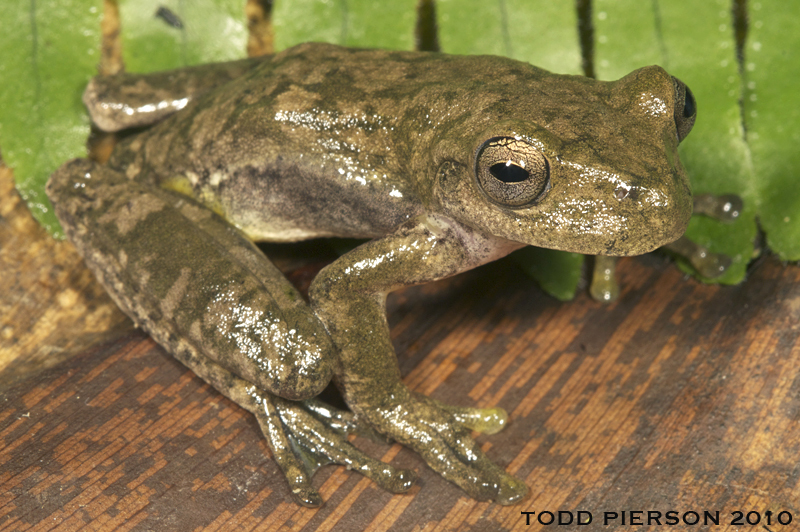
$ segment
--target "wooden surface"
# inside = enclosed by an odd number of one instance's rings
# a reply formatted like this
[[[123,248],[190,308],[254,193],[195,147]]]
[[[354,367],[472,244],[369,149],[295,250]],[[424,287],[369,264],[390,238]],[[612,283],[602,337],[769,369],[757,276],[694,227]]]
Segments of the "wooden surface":
[[[746,283],[737,287],[704,286],[686,278],[661,257],[649,256],[622,261],[619,272],[623,290],[619,302],[605,307],[582,295],[573,303],[561,304],[545,295],[506,261],[440,283],[405,290],[391,297],[389,317],[405,381],[414,389],[455,405],[503,406],[510,414],[510,425],[498,435],[478,438],[492,458],[525,480],[532,495],[518,506],[506,507],[473,501],[433,473],[409,450],[358,439],[355,443],[374,456],[420,472],[419,484],[407,495],[389,495],[358,475],[335,466],[323,469],[314,479],[328,503],[318,511],[295,506],[253,418],[209,388],[142,334],[135,333],[85,353],[1,392],[0,402],[0,530],[270,530],[335,531],[531,530],[520,511],[592,511],[593,523],[580,530],[602,529],[603,511],[720,511],[721,524],[703,530],[765,530],[762,526],[727,527],[735,510],[793,514],[792,526],[769,525],[770,531],[797,530],[800,522],[800,270],[767,258],[757,265]]]
[[[71,244],[54,240],[33,218],[14,188],[12,172],[0,162],[0,389],[15,381],[57,364],[75,353],[109,337],[120,336],[114,332],[132,329],[132,323],[118,309],[85,266]]]

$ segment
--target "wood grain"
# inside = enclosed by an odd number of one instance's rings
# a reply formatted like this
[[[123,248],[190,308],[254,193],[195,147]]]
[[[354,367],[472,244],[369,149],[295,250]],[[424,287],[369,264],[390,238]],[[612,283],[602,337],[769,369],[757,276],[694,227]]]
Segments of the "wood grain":
[[[411,451],[358,439],[356,443],[372,455],[422,473],[411,494],[391,496],[354,473],[336,467],[324,468],[315,479],[327,503],[316,511],[295,506],[253,418],[201,382],[143,335],[135,334],[85,353],[2,393],[0,420],[0,530],[397,530],[538,530],[540,525],[526,526],[523,511],[585,510],[593,513],[592,529],[600,529],[604,511],[720,511],[721,525],[703,529],[726,530],[733,511],[792,512],[793,525],[770,525],[772,531],[795,529],[800,519],[800,418],[800,270],[767,258],[759,264],[741,287],[706,286],[686,278],[661,258],[650,256],[620,263],[623,290],[619,302],[605,307],[582,296],[567,305],[546,297],[507,261],[439,283],[405,290],[391,297],[389,317],[404,379],[415,389],[453,404],[505,407],[512,421],[502,434],[478,438],[491,457],[528,482],[532,495],[519,506],[505,507],[473,501],[433,473]]]
[[[71,244],[54,240],[33,218],[15,189],[12,172],[0,160],[0,279],[2,286],[0,293],[0,387],[57,363],[103,339],[119,336],[119,332],[131,330],[133,325],[118,309],[85,266]]]

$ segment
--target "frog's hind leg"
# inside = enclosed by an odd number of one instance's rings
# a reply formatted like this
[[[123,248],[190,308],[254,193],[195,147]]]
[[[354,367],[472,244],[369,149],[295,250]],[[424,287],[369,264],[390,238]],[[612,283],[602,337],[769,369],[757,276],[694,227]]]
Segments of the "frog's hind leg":
[[[74,160],[63,165],[49,180],[47,191],[65,232],[115,301],[135,322],[172,353],[189,344],[225,368],[261,388],[288,399],[307,399],[321,392],[332,377],[336,352],[326,331],[299,294],[258,249],[238,231],[209,210],[180,195],[128,179],[122,174],[87,160]]]
[[[413,471],[396,469],[390,465],[368,456],[349,443],[346,438],[348,434],[361,432],[351,413],[336,410],[314,399],[296,402],[280,398],[262,390],[238,377],[200,354],[189,350],[183,350],[173,354],[197,375],[234,402],[254,414],[268,443],[274,458],[289,483],[290,490],[297,501],[304,506],[319,507],[323,501],[318,492],[311,485],[312,476],[321,466],[331,464],[343,465],[362,474],[390,492],[399,493],[407,491],[417,478]]]
[[[211,90],[243,75],[269,58],[259,57],[224,63],[214,63],[175,70],[143,74],[122,73],[111,76],[99,76],[92,79],[84,92],[83,100],[94,123],[103,131],[114,132],[129,128],[150,125],[163,119],[186,106],[191,100]]]
[[[333,412],[311,399],[330,382],[336,353],[324,328],[293,287],[253,244],[218,216],[185,197],[132,181],[118,172],[86,160],[73,160],[63,165],[48,181],[47,191],[66,233],[118,305],[162,346],[212,386],[256,416],[277,461],[289,481],[293,494],[303,504],[314,506],[322,503],[318,493],[309,486],[312,475],[321,464],[336,463],[356,470],[393,492],[407,491],[415,479],[413,472],[397,470],[358,451],[344,437],[356,426],[350,414]]]

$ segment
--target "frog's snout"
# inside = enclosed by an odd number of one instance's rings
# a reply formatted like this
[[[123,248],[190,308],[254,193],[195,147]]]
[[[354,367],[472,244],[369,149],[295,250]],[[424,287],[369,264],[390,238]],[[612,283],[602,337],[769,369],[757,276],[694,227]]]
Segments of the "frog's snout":
[[[630,244],[630,249],[624,250],[624,254],[634,255],[648,252],[675,241],[683,235],[687,228],[692,214],[692,197],[688,185],[679,187],[675,190],[642,190],[632,189],[626,194],[624,190],[616,190],[616,197],[622,203],[631,202],[631,207],[637,211],[636,216],[631,216],[631,220],[638,219],[638,223],[631,221],[630,231],[639,236],[639,242]]]

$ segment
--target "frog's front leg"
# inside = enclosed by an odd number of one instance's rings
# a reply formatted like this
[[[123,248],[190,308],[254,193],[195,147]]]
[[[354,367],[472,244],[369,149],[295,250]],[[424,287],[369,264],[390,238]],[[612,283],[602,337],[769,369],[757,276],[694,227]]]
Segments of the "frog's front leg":
[[[229,62],[200,65],[175,70],[156,72],[147,74],[123,73],[107,76],[97,76],[92,79],[84,92],[83,99],[94,124],[104,131],[111,132],[153,124],[180,110],[192,100],[219,86],[244,75],[269,58],[259,57]]]
[[[348,404],[358,417],[365,419],[378,431],[417,451],[433,469],[477,499],[491,499],[503,504],[513,504],[527,493],[526,485],[490,461],[469,436],[469,429],[496,432],[506,422],[503,410],[454,409],[412,392],[402,383],[385,316],[385,294],[400,287],[440,279],[474,267],[504,255],[517,248],[517,244],[488,237],[450,220],[430,215],[423,215],[402,226],[393,234],[367,243],[348,253],[321,271],[311,286],[310,295],[312,307],[325,324],[340,352],[336,378]]]
[[[310,478],[321,463],[340,463],[360,472],[395,493],[407,490],[415,478],[412,472],[398,471],[361,453],[346,441],[341,420],[332,419],[308,400],[324,388],[332,376],[335,351],[325,330],[296,291],[252,243],[210,211],[181,196],[128,180],[124,175],[86,160],[74,160],[62,166],[50,179],[47,190],[65,231],[110,295],[129,316],[167,350],[215,388],[256,415],[278,462],[299,502],[314,506],[322,501],[310,484]]]

